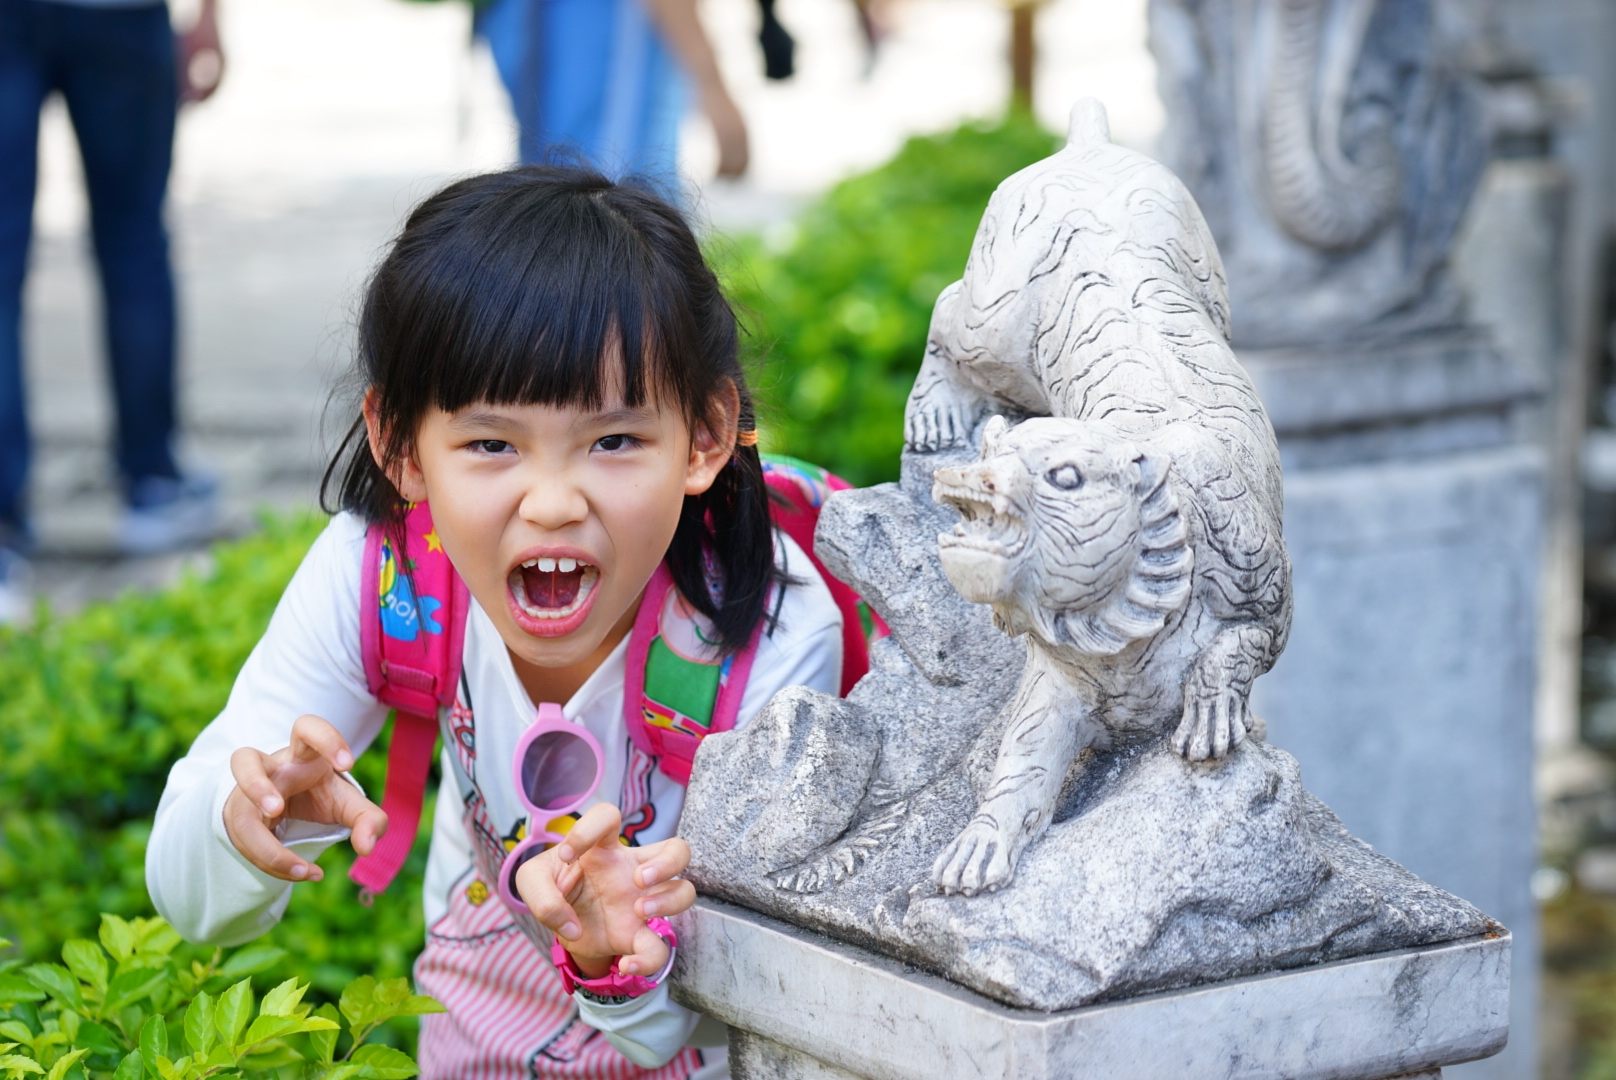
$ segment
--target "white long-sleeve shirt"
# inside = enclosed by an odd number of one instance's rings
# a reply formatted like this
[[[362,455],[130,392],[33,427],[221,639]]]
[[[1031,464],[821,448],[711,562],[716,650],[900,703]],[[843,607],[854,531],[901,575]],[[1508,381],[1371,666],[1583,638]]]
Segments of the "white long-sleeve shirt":
[[[723,1054],[680,1051],[699,1018],[669,1000],[665,986],[620,1006],[567,998],[550,961],[532,945],[475,866],[474,844],[496,863],[531,823],[515,792],[511,769],[517,739],[537,714],[492,623],[473,599],[466,627],[461,693],[446,718],[449,730],[423,896],[429,939],[415,972],[422,991],[439,997],[451,1011],[422,1025],[422,1077],[472,1075],[528,1077],[535,1057],[572,1062],[601,1053],[595,1031],[641,1066],[675,1060],[656,1076],[724,1076]],[[234,785],[228,758],[243,745],[271,753],[287,745],[295,718],[309,712],[330,721],[358,755],[375,740],[388,712],[368,691],[360,645],[360,590],[365,524],[343,513],[318,538],[285,591],[267,630],[239,674],[226,706],[171,771],[148,847],[146,877],[155,907],[187,940],[228,945],[258,937],[279,921],[295,887],[255,869],[231,844],[223,824],[223,806]],[[588,728],[603,748],[606,769],[595,802],[616,798],[630,842],[651,843],[675,835],[685,791],[631,743],[622,717],[626,639],[563,707],[565,717]],[[841,615],[808,559],[787,537],[776,538],[784,570],[801,584],[786,588],[774,629],[762,637],[737,722],[747,724],[779,689],[795,684],[835,693],[841,677]],[[347,833],[307,823],[287,822],[282,839],[310,860]],[[453,773],[472,779],[472,792],[463,798]],[[479,1016],[499,1012],[497,1030],[485,1030]]]

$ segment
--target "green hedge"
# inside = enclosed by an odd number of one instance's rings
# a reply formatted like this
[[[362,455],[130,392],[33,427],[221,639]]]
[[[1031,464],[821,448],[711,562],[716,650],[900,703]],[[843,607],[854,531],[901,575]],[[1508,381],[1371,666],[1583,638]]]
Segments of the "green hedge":
[[[151,913],[142,873],[146,838],[170,766],[222,707],[238,670],[267,625],[276,601],[323,523],[323,518],[269,519],[260,534],[215,548],[208,572],[191,574],[174,587],[155,593],[130,593],[63,619],[43,614],[33,629],[0,631],[0,827],[0,936],[13,939],[27,956],[53,955],[69,939],[94,937],[103,911],[130,919]],[[333,1000],[356,976],[405,976],[422,940],[419,894],[427,829],[402,879],[370,909],[359,906],[345,872],[351,853],[342,845],[324,857],[325,881],[297,886],[287,916],[269,939],[297,959],[284,961],[270,975],[311,979],[320,996]],[[356,771],[369,790],[380,791],[386,755],[374,749],[360,760]]]
[[[412,994],[407,979],[379,980],[366,975],[345,986],[335,1004],[304,1001],[309,985],[295,978],[285,979],[258,998],[252,980],[278,962],[280,950],[256,943],[227,956],[218,949],[205,959],[191,958],[175,932],[160,919],[126,919],[104,914],[97,938],[68,940],[60,952],[61,962],[0,959],[0,1072],[9,1078],[40,1077],[44,1080],[212,1080],[408,1080],[420,1071],[409,1054],[368,1039],[386,1032],[389,1025],[445,1009],[433,999]],[[0,951],[12,944],[0,937]]]
[[[942,135],[912,138],[887,165],[842,182],[806,210],[795,225],[761,236],[709,244],[709,251],[749,330],[749,353],[760,404],[764,447],[822,464],[860,486],[897,478],[904,404],[923,355],[932,305],[943,287],[960,277],[979,219],[994,188],[1008,175],[1054,151],[1055,138],[1026,118],[1015,118],[993,126],[968,125]]]

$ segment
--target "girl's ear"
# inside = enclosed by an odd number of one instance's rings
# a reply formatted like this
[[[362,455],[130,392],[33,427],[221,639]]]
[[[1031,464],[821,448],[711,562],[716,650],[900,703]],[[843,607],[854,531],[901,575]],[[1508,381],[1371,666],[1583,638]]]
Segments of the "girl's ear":
[[[412,454],[407,451],[397,460],[389,460],[385,452],[385,442],[376,403],[376,389],[372,387],[366,391],[361,407],[366,426],[368,444],[374,461],[402,497],[409,502],[416,503],[427,501],[427,494],[423,476]]]
[[[707,414],[693,432],[684,494],[694,496],[703,494],[710,488],[723,468],[727,465],[734,450],[738,429],[741,399],[734,381],[724,379],[708,405]]]

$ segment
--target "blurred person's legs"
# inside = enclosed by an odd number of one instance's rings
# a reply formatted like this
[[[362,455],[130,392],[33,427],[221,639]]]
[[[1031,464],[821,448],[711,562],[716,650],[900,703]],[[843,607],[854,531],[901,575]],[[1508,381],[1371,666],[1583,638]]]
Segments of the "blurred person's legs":
[[[115,456],[121,475],[131,487],[150,477],[178,478],[171,448],[174,418],[175,292],[162,213],[170,166],[177,103],[173,40],[165,5],[99,9],[51,2],[58,17],[60,66],[59,84],[79,143],[91,213],[91,229],[104,297],[104,333],[117,413]]]
[[[151,2],[106,6],[49,0],[0,0],[0,185],[0,374],[0,411],[15,401],[15,423],[0,419],[0,513],[20,538],[28,535],[21,501],[27,473],[27,428],[22,409],[20,331],[21,300],[34,192],[39,108],[48,92],[60,91],[66,101],[80,149],[91,208],[92,233],[102,285],[105,339],[117,415],[115,456],[128,504],[119,524],[119,544],[134,553],[160,551],[202,538],[213,530],[217,501],[211,482],[182,479],[171,452],[175,420],[175,291],[162,212],[171,160],[177,97],[174,40],[165,3]]]
[[[39,111],[49,87],[49,76],[34,47],[33,4],[28,0],[0,0],[0,623],[22,617],[26,607],[26,564],[23,558],[30,541],[25,504],[30,445],[23,380],[21,344],[22,294],[29,254],[35,187]]]
[[[520,158],[525,163],[542,162],[555,150],[576,152],[613,178],[632,172],[652,179],[676,199],[682,196],[677,174],[678,128],[688,100],[684,76],[640,0],[495,0],[478,10],[476,29],[489,43],[498,70],[510,96],[520,131]]]
[[[105,340],[117,411],[116,458],[129,504],[120,525],[120,544],[133,553],[159,551],[207,536],[214,526],[216,501],[211,481],[183,478],[174,460],[176,319],[174,282],[163,215],[178,104],[174,41],[166,3],[104,8],[47,0],[59,23],[60,88],[66,101],[80,147],[91,211],[92,232],[105,301]]]

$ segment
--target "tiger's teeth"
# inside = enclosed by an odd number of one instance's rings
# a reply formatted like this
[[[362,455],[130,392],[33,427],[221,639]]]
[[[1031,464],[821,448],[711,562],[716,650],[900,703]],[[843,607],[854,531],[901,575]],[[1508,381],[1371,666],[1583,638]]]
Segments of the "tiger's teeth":
[[[541,572],[552,572],[556,570],[557,563],[555,559],[551,558],[539,558],[537,561],[537,569]]]
[[[577,562],[575,559],[563,557],[556,561],[556,568],[563,573],[570,573],[577,569]]]

